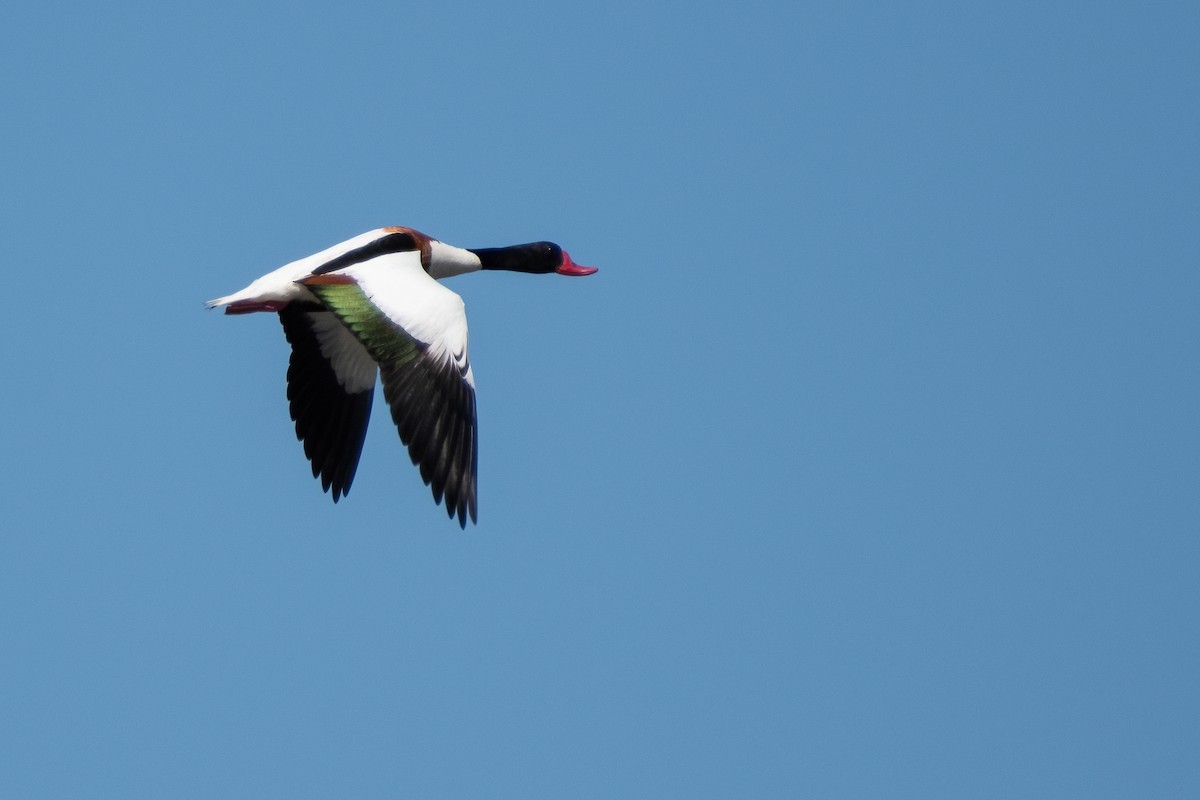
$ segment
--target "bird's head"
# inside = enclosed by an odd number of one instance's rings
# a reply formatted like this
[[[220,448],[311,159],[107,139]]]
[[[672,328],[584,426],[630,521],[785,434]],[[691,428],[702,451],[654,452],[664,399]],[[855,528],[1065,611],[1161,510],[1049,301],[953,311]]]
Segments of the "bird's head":
[[[555,243],[544,241],[506,247],[473,250],[479,258],[483,269],[516,271],[537,274],[555,273],[571,276],[586,276],[597,272],[597,268],[579,265],[572,260],[568,253]]]

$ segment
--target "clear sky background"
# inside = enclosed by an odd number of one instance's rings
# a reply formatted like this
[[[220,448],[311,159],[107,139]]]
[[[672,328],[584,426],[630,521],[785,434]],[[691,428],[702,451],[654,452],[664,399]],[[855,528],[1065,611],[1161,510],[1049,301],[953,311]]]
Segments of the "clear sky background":
[[[1200,796],[1200,381],[1200,158],[1200,13],[1195,3],[655,3],[161,4],[30,4],[7,10],[0,54],[5,312],[0,620],[0,794],[6,797],[1105,798]],[[586,280],[507,274],[467,275],[448,284],[467,301],[480,406],[480,525],[462,532],[433,504],[378,402],[356,484],[336,507],[312,479],[286,412],[287,343],[272,316],[225,318],[201,305],[284,263],[376,226],[401,224],[466,247],[552,239],[601,273]]]

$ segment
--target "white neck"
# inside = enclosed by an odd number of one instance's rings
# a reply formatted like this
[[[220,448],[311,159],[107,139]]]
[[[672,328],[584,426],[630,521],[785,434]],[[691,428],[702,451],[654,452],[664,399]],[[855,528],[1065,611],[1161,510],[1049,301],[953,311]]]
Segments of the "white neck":
[[[430,246],[430,253],[429,274],[437,280],[479,270],[481,265],[480,258],[468,250],[448,245],[438,241],[431,241]]]

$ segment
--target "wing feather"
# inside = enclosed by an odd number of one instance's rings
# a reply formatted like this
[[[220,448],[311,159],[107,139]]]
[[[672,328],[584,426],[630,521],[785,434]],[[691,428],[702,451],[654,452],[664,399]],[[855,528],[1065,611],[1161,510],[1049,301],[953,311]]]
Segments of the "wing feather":
[[[429,277],[420,266],[419,253],[387,254],[345,270],[306,278],[301,282],[355,335],[378,365],[387,403],[400,437],[438,504],[445,502],[447,513],[465,528],[467,519],[476,520],[477,448],[475,386],[467,355],[467,327],[461,298]]]
[[[314,478],[319,478],[324,492],[332,491],[334,502],[347,495],[353,482],[369,421],[373,395],[375,367],[364,355],[356,360],[350,347],[363,348],[347,331],[344,335],[347,341],[337,342],[335,329],[328,324],[334,316],[328,311],[306,309],[302,304],[292,304],[279,311],[280,320],[292,349],[287,376],[290,415],[295,424],[296,433],[311,464]]]

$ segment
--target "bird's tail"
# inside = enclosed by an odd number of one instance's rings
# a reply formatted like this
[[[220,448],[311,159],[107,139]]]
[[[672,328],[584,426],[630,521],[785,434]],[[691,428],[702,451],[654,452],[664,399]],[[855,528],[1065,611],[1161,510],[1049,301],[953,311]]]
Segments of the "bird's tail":
[[[253,297],[245,297],[249,290],[245,290],[233,294],[205,302],[206,308],[210,309],[224,307],[227,315],[245,314],[259,312],[278,312],[289,304],[287,300],[273,299],[261,299]]]

